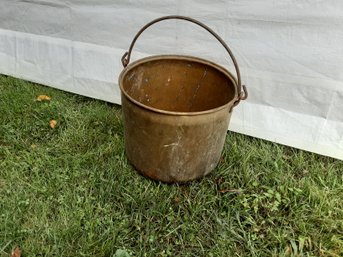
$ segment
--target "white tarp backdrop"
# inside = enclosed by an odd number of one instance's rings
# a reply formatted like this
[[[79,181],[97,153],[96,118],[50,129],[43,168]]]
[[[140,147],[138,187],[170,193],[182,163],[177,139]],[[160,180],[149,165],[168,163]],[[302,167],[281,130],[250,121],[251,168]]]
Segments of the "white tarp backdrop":
[[[118,75],[122,69],[120,58],[128,48],[134,35],[144,24],[160,16],[175,14],[190,16],[203,22],[216,31],[231,47],[241,68],[242,82],[248,86],[249,98],[236,108],[230,124],[231,130],[341,159],[343,159],[343,0],[311,0],[307,1],[293,0],[273,1],[275,0],[179,1],[73,0],[0,0],[0,73],[22,78],[72,92],[120,104],[120,93],[117,82]],[[233,71],[233,67],[227,54],[218,42],[204,30],[184,21],[164,21],[145,31],[139,39],[133,52],[132,61],[144,56],[159,54],[185,54],[198,56],[217,62]]]

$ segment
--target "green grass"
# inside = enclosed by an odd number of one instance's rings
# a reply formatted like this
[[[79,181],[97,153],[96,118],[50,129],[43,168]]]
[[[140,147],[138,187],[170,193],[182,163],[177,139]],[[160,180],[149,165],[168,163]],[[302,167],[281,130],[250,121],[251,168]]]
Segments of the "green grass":
[[[152,181],[137,174],[125,158],[123,142],[123,127],[120,107],[5,76],[0,76],[0,257],[9,256],[14,247],[21,246],[23,256],[273,256],[343,256],[343,162],[246,136],[229,132],[222,159],[218,167],[208,177],[185,185],[167,185]],[[34,99],[41,94],[52,96],[50,102],[38,102]],[[58,120],[54,130],[48,126],[51,119]]]

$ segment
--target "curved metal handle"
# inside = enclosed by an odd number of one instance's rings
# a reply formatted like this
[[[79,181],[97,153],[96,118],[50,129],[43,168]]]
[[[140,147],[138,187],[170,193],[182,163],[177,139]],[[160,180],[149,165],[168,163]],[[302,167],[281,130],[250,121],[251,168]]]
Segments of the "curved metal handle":
[[[200,26],[206,30],[216,38],[222,45],[226,50],[230,56],[234,65],[236,71],[237,77],[238,94],[238,98],[233,107],[237,105],[239,105],[238,104],[240,100],[244,100],[247,98],[248,94],[245,85],[241,85],[241,79],[239,67],[237,62],[231,50],[221,37],[210,28],[206,25],[192,18],[183,16],[176,15],[172,15],[170,16],[164,16],[151,21],[144,26],[138,31],[130,45],[128,52],[125,52],[121,59],[123,66],[125,67],[129,64],[132,50],[138,38],[142,33],[143,31],[152,25],[158,22],[165,20],[172,19],[176,19],[189,21]],[[243,92],[242,90],[243,87]]]

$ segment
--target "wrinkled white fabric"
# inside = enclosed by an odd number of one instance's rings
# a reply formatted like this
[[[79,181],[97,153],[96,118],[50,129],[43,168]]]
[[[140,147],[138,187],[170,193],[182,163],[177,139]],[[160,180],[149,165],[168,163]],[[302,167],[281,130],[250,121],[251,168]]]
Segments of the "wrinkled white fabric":
[[[233,50],[241,69],[243,83],[247,85],[250,97],[235,108],[229,129],[238,132],[337,158],[343,159],[343,2],[339,0],[320,0],[302,1],[291,0],[277,1],[272,0],[188,1],[171,1],[55,0],[0,0],[0,73],[26,79],[68,91],[120,104],[120,92],[117,81],[122,67],[120,59],[137,31],[148,22],[157,17],[174,14],[189,16],[202,21],[217,32]],[[147,55],[166,54],[184,54],[202,57],[221,64],[234,72],[233,67],[227,54],[221,46],[209,33],[193,24],[182,21],[164,21],[155,25],[142,34],[133,51],[133,61]]]

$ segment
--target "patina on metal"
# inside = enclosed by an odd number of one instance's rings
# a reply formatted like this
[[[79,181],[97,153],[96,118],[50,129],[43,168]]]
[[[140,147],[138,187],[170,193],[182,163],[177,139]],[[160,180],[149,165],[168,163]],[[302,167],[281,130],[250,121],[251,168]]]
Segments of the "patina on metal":
[[[125,150],[128,158],[132,164],[140,173],[153,179],[165,182],[186,182],[206,175],[214,169],[218,163],[224,144],[226,134],[233,107],[248,96],[246,87],[241,85],[241,78],[238,64],[230,49],[220,37],[208,27],[200,22],[188,17],[180,16],[165,16],[152,21],[144,26],[133,39],[128,52],[124,54],[122,61],[124,68],[119,77],[119,83],[121,90],[124,125]],[[201,26],[213,35],[220,42],[230,55],[236,70],[237,79],[226,69],[212,62],[197,57],[176,55],[161,55],[144,58],[129,64],[132,50],[137,39],[144,30],[153,24],[167,19],[177,19],[186,20]]]

